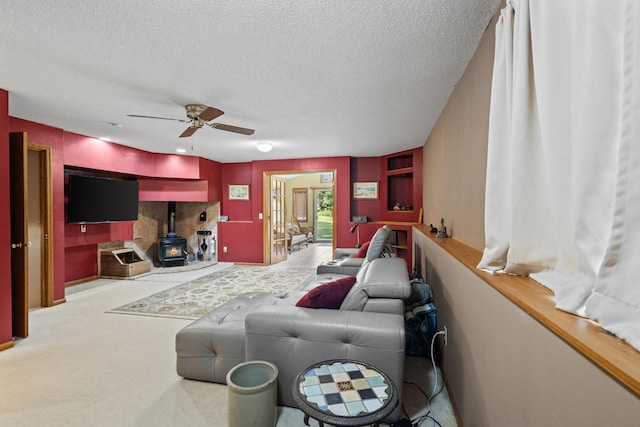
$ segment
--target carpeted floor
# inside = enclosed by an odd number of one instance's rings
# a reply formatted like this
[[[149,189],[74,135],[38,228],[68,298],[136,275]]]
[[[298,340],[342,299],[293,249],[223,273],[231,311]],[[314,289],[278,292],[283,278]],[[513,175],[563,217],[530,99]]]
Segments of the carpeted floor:
[[[269,292],[280,295],[299,289],[303,283],[315,273],[315,269],[298,267],[288,268],[273,268],[269,266],[238,266],[234,265],[173,287],[106,312],[109,313],[132,314],[189,319],[196,319],[238,295],[249,292]]]

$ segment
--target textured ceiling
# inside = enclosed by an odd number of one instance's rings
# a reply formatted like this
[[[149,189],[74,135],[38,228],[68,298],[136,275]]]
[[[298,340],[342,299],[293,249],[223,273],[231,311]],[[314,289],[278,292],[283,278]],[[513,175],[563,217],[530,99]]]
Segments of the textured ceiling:
[[[104,1],[50,0],[1,1],[0,8],[0,88],[8,90],[10,115],[94,137],[108,136],[115,142],[153,152],[171,153],[183,146],[189,154],[224,162],[241,162],[250,160],[339,156],[374,156],[422,146],[450,94],[472,56],[500,0],[430,0],[408,1],[280,0],[221,1],[116,0]],[[221,109],[226,113],[214,121],[257,130],[251,137],[205,127],[190,138],[178,138],[187,125],[179,122],[126,117],[135,114],[183,119],[187,103],[201,103]],[[258,140],[271,140],[275,148],[267,154],[255,149]]]

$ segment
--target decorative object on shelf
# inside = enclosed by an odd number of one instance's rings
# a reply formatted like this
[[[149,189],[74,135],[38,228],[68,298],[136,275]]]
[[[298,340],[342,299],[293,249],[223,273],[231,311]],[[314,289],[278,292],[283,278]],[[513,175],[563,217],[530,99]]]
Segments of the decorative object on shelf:
[[[437,236],[439,238],[445,238],[449,237],[447,234],[447,229],[445,225],[444,224],[444,218],[441,218],[441,225],[442,226],[438,227]]]
[[[332,183],[334,180],[333,176],[333,172],[324,172],[320,174],[320,182],[323,183]]]
[[[368,182],[353,182],[353,199],[378,199],[378,181],[372,181]]]
[[[228,197],[229,200],[243,200],[247,201],[250,199],[249,194],[249,185],[244,185],[230,184],[228,187],[229,192]]]
[[[360,248],[361,246],[360,241],[359,224],[354,224],[350,229],[350,233],[358,232],[357,233],[357,243],[355,247],[356,248]]]
[[[393,206],[393,210],[396,211],[413,211],[413,205],[409,205],[403,206],[398,202]]]

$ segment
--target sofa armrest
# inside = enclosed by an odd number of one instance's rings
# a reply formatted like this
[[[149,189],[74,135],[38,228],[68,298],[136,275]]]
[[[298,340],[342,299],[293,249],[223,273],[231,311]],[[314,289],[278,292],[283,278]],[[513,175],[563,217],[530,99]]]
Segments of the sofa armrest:
[[[366,303],[363,311],[368,312],[390,313],[399,315],[404,316],[405,309],[403,300],[399,299],[371,298]]]
[[[351,257],[357,253],[359,249],[357,248],[336,248],[334,252],[334,259],[337,260],[344,258]]]
[[[396,386],[400,401],[402,392],[405,350],[405,337],[404,320],[401,315],[382,313],[303,308],[279,305],[281,306],[260,306],[245,318],[245,360],[265,360],[274,363],[279,369],[278,383],[280,404],[296,407],[293,399],[291,389],[297,375],[305,368],[315,363],[333,359],[344,359],[357,360],[372,364],[386,373]],[[396,420],[401,416],[399,408],[388,417],[387,422]]]

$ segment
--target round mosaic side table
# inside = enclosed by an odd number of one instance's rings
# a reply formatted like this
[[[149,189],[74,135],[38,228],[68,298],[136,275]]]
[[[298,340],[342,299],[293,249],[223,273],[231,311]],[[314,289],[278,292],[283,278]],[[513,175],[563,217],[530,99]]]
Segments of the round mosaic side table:
[[[326,423],[336,426],[358,426],[371,425],[378,426],[379,422],[390,414],[398,404],[397,392],[393,383],[382,371],[369,364],[353,360],[331,360],[315,364],[303,370],[296,378],[293,384],[293,398],[299,408],[305,413],[304,422],[308,427],[310,417],[318,421],[321,427]]]

